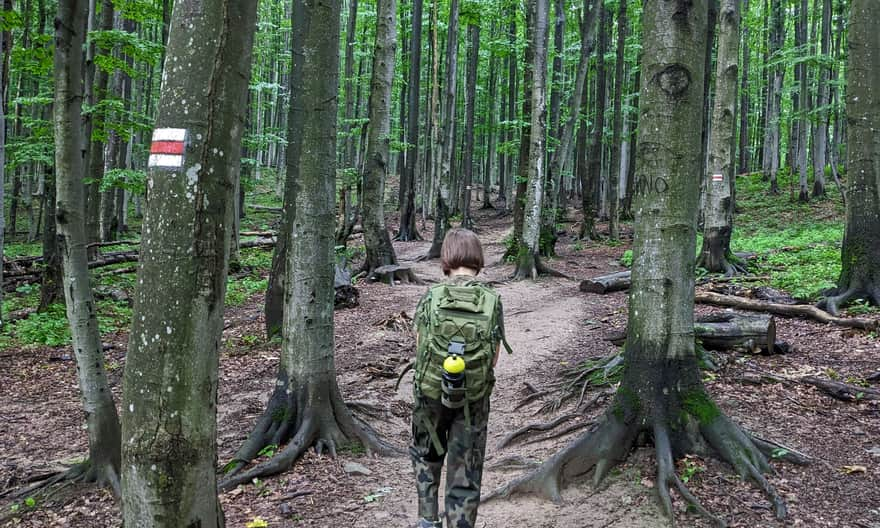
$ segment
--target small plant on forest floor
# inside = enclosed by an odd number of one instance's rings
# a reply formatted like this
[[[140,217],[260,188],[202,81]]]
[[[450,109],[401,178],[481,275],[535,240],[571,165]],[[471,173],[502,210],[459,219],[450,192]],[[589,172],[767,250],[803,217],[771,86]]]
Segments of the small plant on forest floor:
[[[347,454],[354,456],[361,456],[366,455],[367,451],[363,444],[359,442],[348,442],[338,446],[337,452]]]
[[[771,453],[771,458],[774,459],[780,459],[784,457],[790,453],[791,452],[787,449],[783,448],[774,448]]]
[[[695,455],[687,455],[679,461],[680,477],[681,481],[686,484],[698,474],[705,471],[705,467]]]
[[[247,346],[253,346],[260,342],[260,336],[253,334],[244,334],[239,339],[240,343]]]
[[[267,279],[261,278],[251,275],[236,279],[230,278],[227,286],[226,303],[229,306],[239,306],[244,304],[250,297],[259,292],[265,291],[268,284]]]
[[[584,250],[585,246],[583,245],[582,241],[578,240],[572,245],[572,249],[575,251],[579,252]]]
[[[268,458],[272,458],[278,450],[279,446],[276,444],[269,444],[261,449],[258,453],[258,456],[263,456]]]

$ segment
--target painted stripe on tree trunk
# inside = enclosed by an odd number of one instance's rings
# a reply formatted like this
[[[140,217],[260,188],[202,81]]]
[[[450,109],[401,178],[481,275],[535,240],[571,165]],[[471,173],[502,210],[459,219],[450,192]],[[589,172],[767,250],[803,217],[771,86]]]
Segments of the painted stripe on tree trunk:
[[[149,158],[148,165],[150,167],[181,167],[183,163],[183,155],[157,154],[151,154]]]
[[[182,155],[184,151],[184,141],[154,141],[151,146],[150,153],[153,154],[165,154]]]
[[[181,142],[185,140],[186,136],[186,129],[172,128],[158,128],[153,131],[152,142],[163,141],[177,141]]]

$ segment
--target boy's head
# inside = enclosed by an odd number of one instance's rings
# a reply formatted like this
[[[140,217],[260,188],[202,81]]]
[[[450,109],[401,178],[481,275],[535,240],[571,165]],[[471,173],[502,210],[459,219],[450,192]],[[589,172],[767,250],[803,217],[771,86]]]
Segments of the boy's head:
[[[461,267],[472,269],[478,274],[484,266],[483,252],[481,244],[475,233],[467,229],[459,228],[453,228],[447,232],[441,250],[441,265],[444,275],[449,275],[451,271]]]

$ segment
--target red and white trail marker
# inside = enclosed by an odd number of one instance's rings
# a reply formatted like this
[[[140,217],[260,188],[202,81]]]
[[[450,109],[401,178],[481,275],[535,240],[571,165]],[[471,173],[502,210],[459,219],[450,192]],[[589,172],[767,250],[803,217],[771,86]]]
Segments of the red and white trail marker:
[[[183,165],[183,156],[185,145],[186,133],[186,129],[168,128],[156,128],[153,133],[149,159],[148,164],[149,167],[161,167],[178,168]]]
[[[712,175],[712,181],[715,182],[723,182],[724,178],[723,174],[719,173],[717,173]]]

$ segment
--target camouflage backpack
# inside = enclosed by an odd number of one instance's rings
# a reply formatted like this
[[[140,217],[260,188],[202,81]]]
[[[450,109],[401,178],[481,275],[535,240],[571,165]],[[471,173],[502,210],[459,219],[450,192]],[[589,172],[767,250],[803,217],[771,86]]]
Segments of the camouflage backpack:
[[[414,386],[417,393],[440,401],[442,394],[443,361],[451,354],[460,355],[465,361],[465,394],[467,402],[474,402],[488,394],[494,381],[493,360],[499,343],[503,343],[507,351],[511,351],[504,338],[501,323],[498,319],[499,295],[490,288],[475,281],[469,281],[462,285],[450,284],[439,284],[432,287],[420,304],[417,315],[418,339]]]

